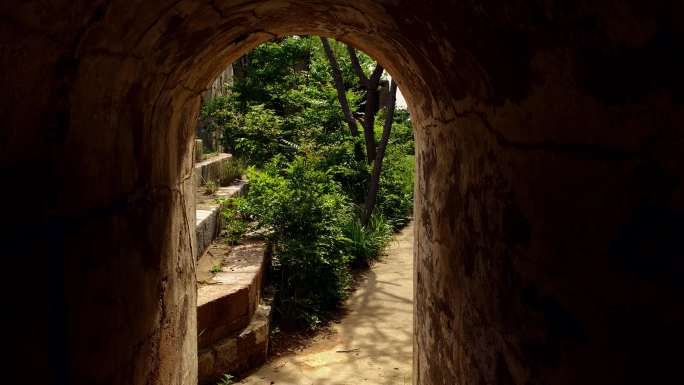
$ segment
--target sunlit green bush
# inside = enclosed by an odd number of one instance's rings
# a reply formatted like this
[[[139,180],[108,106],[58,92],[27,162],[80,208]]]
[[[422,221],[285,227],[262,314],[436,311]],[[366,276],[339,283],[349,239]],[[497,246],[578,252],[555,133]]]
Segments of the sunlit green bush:
[[[349,240],[343,235],[342,226],[352,218],[351,205],[338,184],[326,173],[317,168],[318,160],[311,157],[296,156],[292,162],[283,165],[284,157],[276,157],[260,171],[253,168],[249,169],[250,189],[249,194],[241,200],[240,207],[241,211],[256,220],[260,226],[269,228],[272,232],[271,239],[275,250],[274,271],[275,283],[278,289],[277,313],[284,325],[297,326],[312,326],[333,309],[344,296],[350,281],[349,264],[351,257],[349,253]]]

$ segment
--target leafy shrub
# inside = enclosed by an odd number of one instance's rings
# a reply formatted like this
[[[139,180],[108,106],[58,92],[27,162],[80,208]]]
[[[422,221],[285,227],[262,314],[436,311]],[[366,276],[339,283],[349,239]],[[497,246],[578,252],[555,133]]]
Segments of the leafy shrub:
[[[249,53],[249,65],[244,76],[234,84],[233,89],[238,107],[242,109],[251,104],[264,104],[268,108],[282,113],[282,103],[281,96],[289,90],[300,84],[301,80],[298,75],[307,67],[307,60],[311,52],[311,42],[309,38],[289,37],[262,44]]]
[[[227,148],[235,155],[246,160],[249,164],[262,165],[275,155],[281,151],[282,127],[283,119],[272,110],[266,108],[262,105],[254,105],[249,107],[247,113],[243,114],[232,111],[223,111],[231,117],[225,120],[223,127]]]
[[[220,211],[222,227],[220,234],[226,241],[229,245],[237,245],[248,230],[248,224],[242,217],[236,206],[236,199],[222,199],[219,203],[222,207]]]
[[[279,156],[265,166],[262,172],[252,168],[248,171],[250,182],[250,193],[241,201],[240,210],[253,217],[261,227],[269,227],[272,231],[271,239],[275,250],[274,267],[279,296],[276,305],[277,314],[285,326],[315,326],[326,313],[335,308],[344,295],[350,282],[348,266],[351,258],[348,252],[349,240],[343,235],[342,226],[351,219],[351,206],[338,184],[326,173],[318,169],[318,160],[312,157],[297,156],[289,163]]]
[[[211,136],[211,133],[223,131],[225,124],[233,117],[230,113],[232,100],[230,96],[218,96],[209,100],[205,101],[201,108],[198,126],[199,131],[205,132],[205,136]],[[205,146],[205,153],[210,152]],[[206,155],[202,157],[206,160]]]
[[[355,203],[363,202],[366,196],[367,186],[370,175],[370,166],[365,160],[356,158],[355,151],[355,146],[363,141],[361,138],[353,138],[349,136],[340,135],[337,140],[331,140],[331,143],[321,143],[312,148],[310,152],[314,152],[322,158],[319,164],[320,169],[328,173],[335,181],[339,182],[346,195]]]
[[[408,116],[408,111],[401,109],[395,111],[395,115],[388,147],[393,149],[406,155],[414,155],[415,153],[413,131],[411,123]]]
[[[381,174],[377,205],[377,208],[395,229],[400,227],[406,224],[410,217],[413,205],[413,182],[415,165],[414,156],[401,153],[398,149],[390,149],[389,147],[383,163],[383,169]]]

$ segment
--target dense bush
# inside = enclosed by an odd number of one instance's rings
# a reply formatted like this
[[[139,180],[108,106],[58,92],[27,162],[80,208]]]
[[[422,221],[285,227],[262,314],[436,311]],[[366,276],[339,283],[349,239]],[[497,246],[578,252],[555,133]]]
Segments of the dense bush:
[[[355,146],[361,142],[360,138],[355,139],[350,136],[330,134],[327,139],[336,138],[338,140],[330,140],[330,142],[318,142],[311,150],[321,157],[318,167],[330,174],[333,179],[340,183],[345,194],[350,197],[350,200],[355,203],[363,202],[366,192],[368,180],[370,173],[370,167],[365,160],[360,160],[355,157]]]
[[[406,155],[394,149],[388,150],[383,163],[383,171],[380,178],[380,186],[378,196],[377,209],[391,224],[395,229],[405,225],[408,221],[412,211],[414,186],[413,181],[415,164],[413,155]]]
[[[338,184],[327,174],[316,167],[317,160],[311,157],[298,156],[284,166],[284,157],[276,157],[260,171],[252,167],[249,172],[250,190],[248,195],[241,199],[240,208],[242,212],[257,220],[260,227],[268,227],[272,232],[270,237],[275,249],[274,269],[279,296],[276,308],[281,319],[299,325],[314,325],[343,298],[350,279],[348,267],[351,257],[349,253],[349,241],[342,232],[344,224],[351,220],[351,205]]]
[[[266,108],[262,105],[253,105],[248,107],[246,113],[235,112],[229,109],[221,109],[213,111],[212,116],[216,117],[215,121],[222,123],[224,141],[225,147],[236,156],[245,160],[251,164],[261,165],[276,154],[282,152],[282,127],[283,119],[272,110]]]
[[[406,224],[410,218],[413,205],[413,185],[415,164],[414,151],[414,138],[407,110],[400,110],[395,111],[394,122],[383,163],[376,209],[396,230]],[[375,135],[379,138],[382,132],[382,122],[376,122],[375,129]]]

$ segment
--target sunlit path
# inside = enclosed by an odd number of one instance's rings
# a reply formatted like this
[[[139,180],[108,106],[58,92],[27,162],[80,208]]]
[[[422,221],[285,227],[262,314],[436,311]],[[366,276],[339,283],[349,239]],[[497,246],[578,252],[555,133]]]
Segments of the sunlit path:
[[[349,311],[334,328],[334,334],[328,338],[315,342],[301,352],[276,358],[245,379],[240,384],[346,385],[367,384],[411,384],[413,308],[413,227],[411,223],[390,243],[383,260],[372,267],[347,303]]]

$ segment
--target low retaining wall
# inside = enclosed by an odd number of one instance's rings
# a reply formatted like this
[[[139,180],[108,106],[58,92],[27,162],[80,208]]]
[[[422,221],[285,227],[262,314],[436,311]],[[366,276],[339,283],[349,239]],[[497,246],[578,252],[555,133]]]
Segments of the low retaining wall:
[[[221,180],[225,172],[225,168],[230,161],[232,156],[231,154],[222,153],[195,164],[193,172],[193,176],[195,180],[195,186],[199,186],[204,185],[206,181],[213,180]]]
[[[264,363],[268,356],[271,306],[261,304],[258,308],[250,324],[241,332],[237,335],[220,340],[209,349],[200,350],[198,358],[198,376],[200,384],[212,385],[224,374],[241,374]]]
[[[198,288],[197,313],[198,338],[199,384],[215,383],[217,378],[226,373],[234,375],[242,373],[266,361],[268,350],[271,308],[269,298],[262,298],[262,288],[266,273],[270,264],[270,251],[264,241],[247,241],[246,244],[229,248],[222,244],[213,244],[197,264],[205,270],[216,263],[222,263],[221,271],[203,279]],[[200,271],[197,276],[207,276],[205,271]]]

